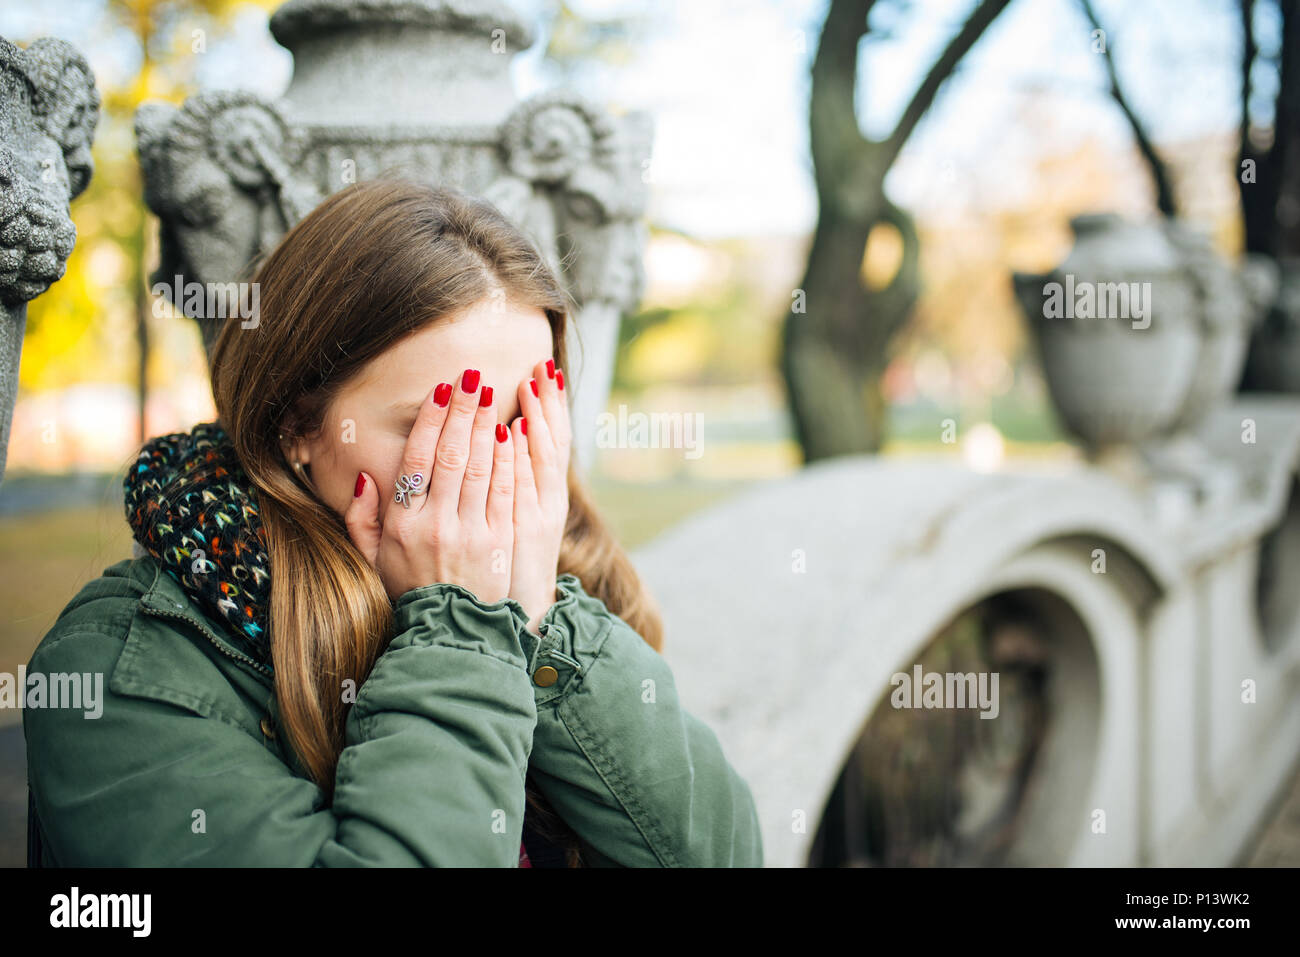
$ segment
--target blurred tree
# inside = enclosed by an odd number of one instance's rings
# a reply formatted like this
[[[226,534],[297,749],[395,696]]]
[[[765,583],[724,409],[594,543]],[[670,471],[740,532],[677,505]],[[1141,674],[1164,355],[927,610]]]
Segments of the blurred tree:
[[[1241,103],[1239,171],[1238,183],[1245,228],[1245,250],[1275,257],[1300,256],[1300,2],[1296,0],[1239,0],[1243,35],[1241,70]],[[1280,43],[1275,50],[1261,51],[1256,42],[1255,19],[1257,7],[1270,6],[1280,24]],[[1275,73],[1275,80],[1259,83],[1258,71]],[[1252,111],[1265,122],[1252,122]]]
[[[1296,0],[1239,0],[1242,26],[1241,96],[1238,167],[1238,184],[1247,252],[1267,255],[1278,261],[1284,274],[1300,255],[1300,2]],[[1285,308],[1276,308],[1253,336],[1250,356],[1239,386],[1241,390],[1276,389],[1278,384],[1262,374],[1268,364],[1255,361],[1260,354],[1276,348],[1276,334],[1292,318]],[[1265,52],[1256,44],[1256,11],[1265,8],[1280,25],[1278,44]],[[1257,74],[1274,74],[1268,81]],[[1251,113],[1256,113],[1262,122],[1255,122]]]
[[[864,37],[879,36],[867,22],[876,0],[832,0],[812,67],[809,138],[820,211],[803,279],[793,294],[783,331],[781,370],[787,385],[796,433],[806,460],[880,450],[887,415],[879,381],[887,362],[887,347],[909,316],[918,294],[918,241],[911,217],[885,197],[883,179],[946,79],[1010,0],[981,0],[932,66],[887,138],[873,141],[860,131],[855,108],[859,45]],[[893,277],[882,283],[863,269],[868,239],[898,248]]]
[[[227,23],[235,9],[245,5],[244,0],[124,0],[116,6],[137,42],[141,60],[135,82],[125,89],[115,91],[105,102],[127,122],[132,122],[136,108],[146,99],[164,99],[178,103],[193,90],[192,82],[181,82],[161,64],[175,57],[196,56],[206,51],[208,25]],[[145,415],[148,391],[149,317],[152,304],[146,260],[148,226],[152,218],[143,205],[143,182],[138,164],[133,164],[131,190],[138,199],[130,237],[127,244],[133,266],[132,287],[135,291],[136,337],[139,358],[137,380],[140,441],[147,439]],[[277,4],[265,2],[259,5],[271,7]]]

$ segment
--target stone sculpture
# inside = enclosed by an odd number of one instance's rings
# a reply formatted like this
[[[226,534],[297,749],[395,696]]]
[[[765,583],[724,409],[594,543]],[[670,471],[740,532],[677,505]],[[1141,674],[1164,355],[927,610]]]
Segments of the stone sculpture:
[[[68,203],[85,190],[93,173],[91,146],[98,121],[100,100],[90,67],[79,51],[67,42],[52,38],[37,39],[24,50],[0,37],[0,165],[0,480],[4,473],[26,317],[26,304],[63,276],[77,233],[68,212]]]
[[[323,198],[346,185],[392,171],[431,183],[449,183],[491,200],[526,230],[565,283],[577,305],[569,341],[577,459],[590,463],[596,420],[607,399],[620,319],[640,299],[643,283],[645,180],[653,130],[647,114],[616,117],[571,92],[550,90],[516,103],[508,69],[511,57],[535,42],[533,28],[505,3],[404,0],[353,3],[342,0],[288,0],[270,19],[271,32],[295,57],[293,78],[283,97],[273,102],[251,93],[219,92],[193,96],[181,107],[146,103],[136,115],[136,131],[148,203],[161,220],[162,263],[151,279],[169,294],[189,283],[224,284],[248,279],[255,261]],[[199,322],[209,350],[227,313],[199,314],[175,303]]]

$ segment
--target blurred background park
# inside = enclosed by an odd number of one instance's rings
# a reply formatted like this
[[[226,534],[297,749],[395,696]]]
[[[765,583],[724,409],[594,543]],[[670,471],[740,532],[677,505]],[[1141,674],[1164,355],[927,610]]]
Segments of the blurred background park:
[[[1286,2],[1225,0],[1010,0],[879,0],[848,64],[817,61],[832,4],[824,0],[511,0],[536,21],[540,41],[511,65],[520,98],[561,83],[618,113],[643,109],[654,116],[644,297],[623,325],[609,407],[700,414],[706,455],[687,456],[682,449],[599,449],[589,475],[598,500],[629,548],[751,484],[793,473],[806,461],[845,451],[954,457],[976,471],[1079,458],[1053,411],[1012,286],[1012,272],[1041,272],[1059,264],[1071,247],[1070,217],[1103,210],[1141,218],[1175,211],[1233,259],[1249,246],[1239,172],[1243,150],[1269,150],[1279,110]],[[0,672],[17,670],[79,586],[131,552],[121,501],[121,477],[143,439],[215,418],[198,326],[150,294],[147,277],[158,264],[158,220],[145,208],[131,122],[147,98],[179,103],[199,90],[246,89],[274,99],[288,83],[293,61],[266,30],[277,0],[0,0],[0,34],[21,46],[43,35],[72,41],[90,60],[103,101],[90,186],[71,206],[78,239],[63,277],[30,305],[7,468],[0,494]],[[877,367],[864,370],[878,415],[865,432],[845,425],[855,447],[842,449],[794,416],[782,360],[784,325],[807,277],[821,209],[814,143],[818,109],[832,112],[847,97],[869,145],[881,213],[845,278],[897,314],[880,329]],[[885,300],[903,271],[915,270],[915,293],[890,306]],[[945,441],[940,422],[960,422],[959,441]],[[202,34],[205,56],[191,53]]]

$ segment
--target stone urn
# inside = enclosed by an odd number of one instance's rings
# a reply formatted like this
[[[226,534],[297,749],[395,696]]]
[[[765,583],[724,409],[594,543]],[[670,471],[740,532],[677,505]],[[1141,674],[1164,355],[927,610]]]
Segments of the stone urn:
[[[1232,391],[1241,372],[1251,331],[1271,295],[1272,275],[1266,261],[1250,260],[1236,270],[1219,258],[1208,241],[1181,224],[1169,221],[1135,222],[1110,213],[1082,215],[1070,220],[1076,242],[1062,265],[1044,275],[1014,274],[1016,294],[1033,330],[1049,391],[1065,426],[1091,449],[1162,439],[1189,430]]]

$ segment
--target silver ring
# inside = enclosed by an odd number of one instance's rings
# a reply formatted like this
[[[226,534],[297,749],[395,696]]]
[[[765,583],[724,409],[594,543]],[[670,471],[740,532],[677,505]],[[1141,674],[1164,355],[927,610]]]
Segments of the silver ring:
[[[424,477],[419,471],[410,476],[403,473],[399,476],[396,485],[395,501],[402,504],[409,509],[410,505],[410,499],[425,492],[423,485]]]

